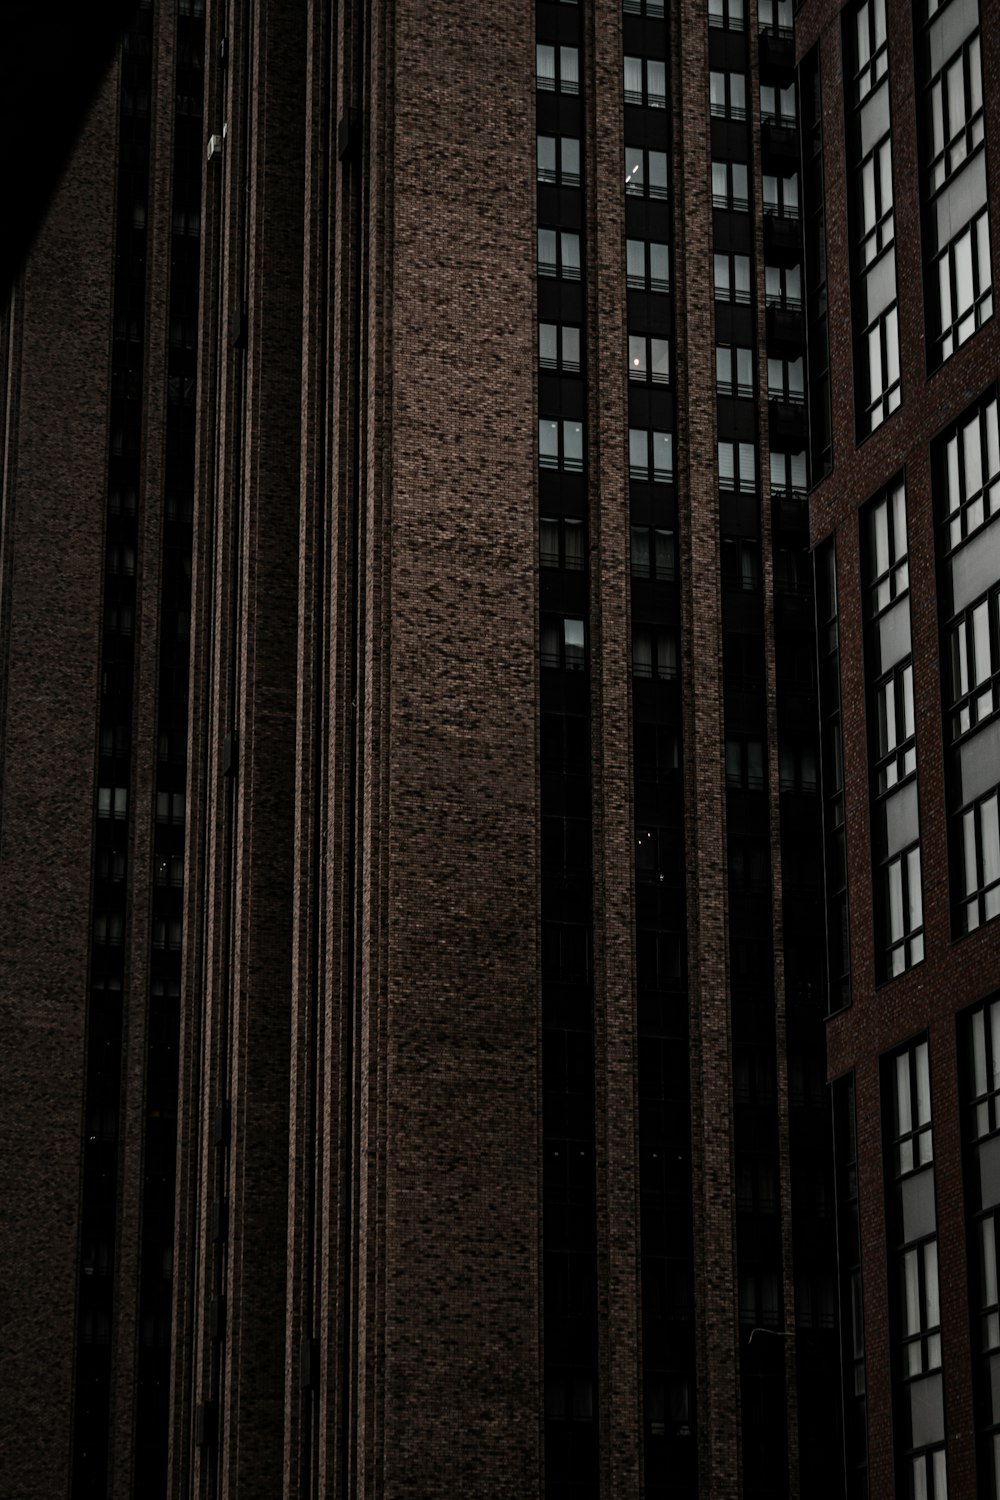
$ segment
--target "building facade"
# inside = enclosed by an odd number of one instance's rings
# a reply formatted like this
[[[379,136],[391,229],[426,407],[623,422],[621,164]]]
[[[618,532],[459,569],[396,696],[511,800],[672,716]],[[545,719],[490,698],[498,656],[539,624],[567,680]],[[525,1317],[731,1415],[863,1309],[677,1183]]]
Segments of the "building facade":
[[[5,1024],[4,1250],[11,1270],[0,1489],[20,1496],[455,1496],[577,1499],[997,1494],[989,1386],[997,1302],[993,1226],[998,853],[996,373],[991,287],[992,0],[848,5],[767,0],[510,0],[487,9],[148,0],[138,7],[4,316],[4,484],[0,559],[0,962]]]
[[[795,19],[800,72],[812,92],[827,242],[825,265],[809,289],[812,456],[811,532],[816,561],[831,983],[828,1063],[835,1117],[848,1494],[934,1496],[1000,1494],[991,1376],[994,1354],[993,1013],[1000,970],[996,885],[1000,872],[996,675],[1000,538],[993,495],[997,468],[996,384],[1000,353],[993,311],[996,257],[997,23],[991,5],[871,3],[841,9],[807,1]]]

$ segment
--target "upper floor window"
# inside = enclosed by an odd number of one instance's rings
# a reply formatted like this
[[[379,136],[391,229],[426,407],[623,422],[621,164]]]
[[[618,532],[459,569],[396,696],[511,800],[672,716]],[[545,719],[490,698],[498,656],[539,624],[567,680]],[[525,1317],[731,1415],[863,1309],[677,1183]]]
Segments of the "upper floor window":
[[[980,35],[978,30],[962,43],[955,55],[936,72],[929,89],[929,109],[926,120],[928,168],[931,190],[938,190],[984,140],[983,96],[980,51]],[[931,52],[931,68],[935,60],[933,42]]]
[[[560,469],[566,472],[583,472],[583,423],[567,420],[539,419],[539,466],[544,469]]]
[[[646,105],[651,108],[665,109],[667,101],[666,84],[666,65],[664,61],[643,57],[625,56],[624,61],[624,98],[626,104]]]
[[[799,218],[799,181],[797,172],[785,177],[780,177],[770,174],[764,174],[762,180],[764,214],[794,219]]]
[[[658,582],[673,582],[676,576],[676,537],[673,531],[660,528],[637,527],[632,526],[630,549],[631,571],[633,577],[652,580]]]
[[[645,15],[650,18],[657,18],[662,19],[664,15],[664,0],[623,0],[623,11],[627,14]]]
[[[579,56],[577,47],[538,43],[536,47],[536,85],[539,90],[575,95],[579,93]]]
[[[855,84],[858,100],[863,99],[886,73],[888,64],[885,0],[863,0],[854,13],[855,51]]]
[[[584,566],[584,526],[582,521],[570,518],[546,517],[542,516],[539,521],[540,562],[542,567],[572,571],[581,571]]]
[[[712,70],[710,74],[710,107],[712,116],[741,120],[746,119],[746,79],[744,73],[717,71]]]
[[[541,369],[568,374],[578,374],[581,369],[581,355],[580,330],[578,326],[563,324],[539,323],[539,365]]]
[[[803,403],[805,398],[804,385],[804,367],[803,356],[791,360],[768,357],[768,394],[770,399],[776,399],[799,404]]]
[[[1000,511],[1000,435],[998,431],[997,399],[992,395],[963,417],[938,448],[938,470],[936,488],[943,501],[942,508],[947,535],[946,550],[954,548]]]
[[[566,280],[579,280],[581,276],[581,252],[580,237],[578,233],[540,227],[537,231],[537,264],[539,277],[560,277]]]
[[[783,88],[779,86],[761,85],[760,92],[761,115],[763,120],[768,120],[791,126],[795,125],[797,120],[796,97],[795,85],[792,83]]]
[[[577,137],[537,135],[537,177],[539,182],[560,185],[564,187],[578,187],[580,183],[580,142]]]
[[[748,304],[751,299],[750,276],[750,256],[739,254],[714,254],[714,283],[716,300],[729,301],[741,304]]]
[[[628,436],[629,448],[629,476],[631,480],[665,483],[673,482],[673,470],[672,433],[635,428],[629,428]]]
[[[627,284],[630,289],[664,293],[670,291],[670,257],[668,245],[639,239],[627,239]]]
[[[868,530],[865,552],[868,563],[867,570],[868,610],[872,617],[884,610],[908,589],[908,551],[905,489],[900,481],[889,489],[886,495],[867,509],[866,523]]]
[[[628,339],[628,377],[630,381],[668,384],[670,379],[670,348],[668,339],[642,334],[629,334]]]
[[[716,345],[716,390],[720,394],[742,398],[752,398],[754,389],[753,368],[753,350],[748,347]]]
[[[802,266],[765,266],[765,301],[769,308],[785,308],[790,312],[798,312],[802,305]]]
[[[793,454],[772,449],[770,455],[770,473],[772,494],[784,494],[791,497],[804,496],[807,488],[807,470],[806,455],[804,451]]]
[[[748,171],[745,162],[712,161],[712,185],[713,207],[738,211],[747,211],[749,207]]]
[[[740,32],[744,30],[744,0],[708,0],[709,22],[710,27],[726,29],[733,31]]]
[[[668,195],[668,170],[666,153],[637,146],[625,146],[625,190],[627,195],[659,199],[666,199]]]
[[[586,649],[585,626],[583,619],[559,617],[543,617],[541,625],[541,663],[543,667],[583,672],[586,662]]]
[[[784,32],[791,31],[793,27],[793,0],[758,0],[758,21],[761,31],[776,32]]]
[[[729,491],[736,490],[746,493],[754,493],[756,486],[756,468],[755,447],[753,443],[743,442],[720,441],[717,445],[719,479],[720,489]]]

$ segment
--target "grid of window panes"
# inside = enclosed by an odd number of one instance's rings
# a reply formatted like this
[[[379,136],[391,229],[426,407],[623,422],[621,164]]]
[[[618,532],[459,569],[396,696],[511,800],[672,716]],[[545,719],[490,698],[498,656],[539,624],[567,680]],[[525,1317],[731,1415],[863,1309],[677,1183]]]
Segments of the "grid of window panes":
[[[631,578],[633,798],[637,983],[643,1399],[643,1486],[649,1500],[696,1494],[689,1070],[686,991],[686,929],[683,804],[681,774],[680,622],[674,453],[673,326],[668,32],[663,7],[651,5],[623,4],[624,206],[626,231],[627,369],[627,437]]]
[[[932,368],[950,356],[993,312],[979,8],[976,0],[922,0],[917,12],[924,25],[918,36],[918,82],[924,86],[920,122],[928,361]]]
[[[835,542],[832,536],[817,547],[815,554],[817,647],[818,651],[824,823],[828,1010],[832,1013],[850,1004],[850,964],[845,800],[843,765],[838,612]]]
[[[971,1345],[976,1354],[974,1368],[978,1482],[977,1494],[989,1500],[1000,1500],[1000,1416],[995,1403],[996,1370],[1000,1362],[1000,1282],[998,1278],[998,1250],[1000,1246],[1000,1000],[993,999],[966,1014],[960,1021],[967,1227],[969,1240]]]
[[[834,1141],[836,1166],[837,1230],[842,1318],[843,1403],[845,1415],[845,1448],[848,1500],[868,1500],[867,1411],[864,1316],[862,1286],[855,1087],[853,1072],[833,1084]]]
[[[866,622],[865,641],[866,696],[868,709],[873,871],[876,897],[875,914],[876,975],[880,981],[896,976],[924,958],[920,840],[910,616],[906,494],[901,478],[861,511],[863,585]]]
[[[546,1500],[596,1500],[598,1463],[597,1316],[592,951],[592,920],[587,468],[585,436],[585,247],[582,180],[585,76],[579,8],[573,0],[539,0],[536,9],[536,113],[538,136],[537,234],[540,666],[543,1145],[545,1485]]]
[[[939,617],[940,621],[944,732],[946,749],[953,931],[956,936],[974,930],[1000,913],[1000,439],[996,391],[991,390],[935,441],[931,455],[937,517]]]
[[[894,1396],[894,1429],[899,1493],[913,1500],[947,1500],[947,1485],[939,1289],[928,1041],[922,1040],[883,1060],[886,1182],[891,1275]]]
[[[885,0],[863,0],[845,9],[843,21],[846,85],[848,178],[852,186],[849,215],[852,249],[853,313],[855,353],[856,421],[859,440],[880,425],[901,400],[888,58]]]

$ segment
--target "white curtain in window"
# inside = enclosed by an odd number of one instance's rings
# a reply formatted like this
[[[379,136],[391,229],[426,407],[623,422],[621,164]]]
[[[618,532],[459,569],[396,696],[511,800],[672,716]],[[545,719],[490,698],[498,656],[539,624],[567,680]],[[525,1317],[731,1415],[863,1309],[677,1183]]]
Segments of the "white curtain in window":
[[[539,89],[554,91],[556,78],[555,61],[555,48],[550,45],[537,44],[536,49],[536,84]]]
[[[631,103],[642,102],[643,92],[642,65],[642,58],[627,56],[624,59],[624,83],[625,101]]]

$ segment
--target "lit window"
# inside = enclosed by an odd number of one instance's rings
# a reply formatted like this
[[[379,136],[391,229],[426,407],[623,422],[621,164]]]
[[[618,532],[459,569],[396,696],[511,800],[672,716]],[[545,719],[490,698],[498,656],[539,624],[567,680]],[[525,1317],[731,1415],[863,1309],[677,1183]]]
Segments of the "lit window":
[[[672,434],[668,432],[652,431],[645,429],[630,428],[628,436],[629,446],[629,477],[633,480],[657,483],[671,483],[673,478]]]
[[[628,336],[628,377],[630,381],[668,384],[670,377],[670,358],[669,341],[664,338],[640,334]]]

